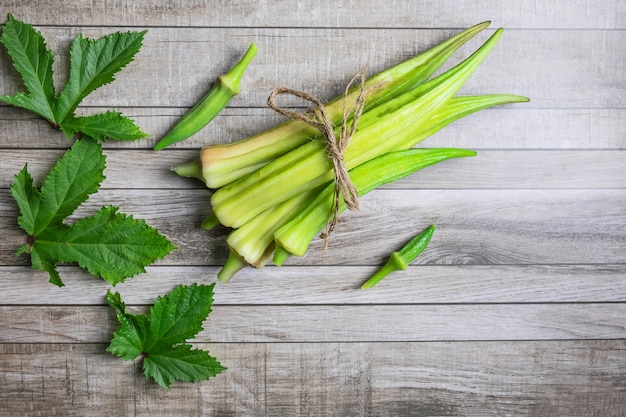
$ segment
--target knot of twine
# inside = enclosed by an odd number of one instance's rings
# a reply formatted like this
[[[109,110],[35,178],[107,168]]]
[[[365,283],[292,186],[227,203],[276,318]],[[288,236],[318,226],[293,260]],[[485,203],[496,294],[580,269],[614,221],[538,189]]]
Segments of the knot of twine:
[[[345,88],[343,106],[343,115],[341,127],[338,138],[335,134],[335,128],[327,113],[325,106],[320,100],[313,96],[304,92],[282,87],[275,88],[268,98],[267,105],[280,114],[289,118],[302,121],[320,131],[326,140],[326,148],[327,154],[333,165],[334,179],[334,188],[328,222],[322,235],[324,239],[324,249],[327,250],[329,237],[339,221],[340,205],[341,198],[345,203],[347,208],[351,210],[358,210],[358,192],[351,180],[342,155],[355,132],[358,121],[363,112],[365,101],[364,85],[366,76],[365,75],[365,67],[361,72],[355,75]],[[277,95],[289,94],[313,103],[314,107],[312,113],[303,113],[277,106],[274,101]],[[347,100],[350,88],[356,81],[360,77],[360,88],[358,98],[348,106]],[[353,119],[349,124],[351,114]]]

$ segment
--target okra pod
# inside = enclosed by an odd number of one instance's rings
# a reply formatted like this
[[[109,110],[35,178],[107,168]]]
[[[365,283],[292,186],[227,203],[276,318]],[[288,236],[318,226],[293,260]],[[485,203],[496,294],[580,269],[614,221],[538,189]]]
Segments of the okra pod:
[[[211,197],[211,203],[215,214],[223,225],[235,228],[239,227],[264,210],[301,192],[309,190],[323,184],[333,176],[332,168],[321,141],[310,141],[274,160],[248,176],[221,187]],[[437,115],[450,99],[465,83],[496,44],[502,33],[500,28],[475,52],[460,64],[417,88],[417,93],[413,91],[407,92],[410,96],[417,95],[414,100],[387,114],[376,122],[357,129],[342,157],[348,170],[376,157],[398,149],[404,144],[407,132],[429,127],[429,120]],[[404,100],[395,99],[403,104]],[[292,175],[297,170],[297,176]],[[363,119],[368,117],[366,112]]]
[[[435,229],[435,225],[431,225],[423,231],[413,238],[398,251],[392,252],[386,264],[382,267],[369,279],[362,286],[363,290],[371,288],[392,272],[400,270],[405,270],[411,262],[413,262],[424,250],[430,241]]]
[[[314,128],[301,121],[294,119],[237,142],[228,144],[210,145],[200,151],[203,172],[201,177],[209,188],[217,188],[243,177],[278,157],[308,141],[319,132]],[[425,52],[369,77],[364,85],[365,101],[365,112],[426,82],[447,60],[456,51],[464,44],[491,24],[487,21],[467,29]],[[344,100],[348,106],[355,101],[360,89],[354,86],[345,98],[341,95],[326,103],[325,108],[333,123],[342,124]],[[358,125],[364,124],[362,119]]]
[[[204,127],[227,106],[233,97],[239,93],[240,89],[240,82],[243,74],[251,61],[257,53],[258,49],[255,44],[251,44],[244,56],[230,71],[218,77],[217,81],[208,93],[186,113],[179,120],[169,132],[155,145],[154,149],[158,151],[177,142],[184,140],[196,133]]]
[[[475,156],[476,152],[470,150],[449,148],[413,148],[413,149],[391,152],[369,161],[349,171],[352,181],[361,196],[385,184],[390,183],[427,167],[452,158],[467,157]],[[333,184],[329,184],[326,188],[318,193],[315,199],[304,208],[291,220],[276,231],[273,235],[278,246],[297,256],[303,256],[307,250],[312,240],[326,225],[332,202]],[[347,208],[342,200],[339,205],[340,213]],[[279,266],[281,259],[277,258],[273,262]]]

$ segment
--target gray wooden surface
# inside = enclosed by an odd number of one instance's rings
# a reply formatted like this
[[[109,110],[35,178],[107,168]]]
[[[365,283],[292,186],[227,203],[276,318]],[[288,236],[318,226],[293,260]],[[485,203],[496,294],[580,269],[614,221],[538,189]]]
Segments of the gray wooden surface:
[[[16,224],[17,210],[8,190],[14,176],[26,161],[38,182],[69,144],[63,136],[24,111],[0,105],[0,416],[626,416],[626,61],[626,4],[618,0],[584,1],[439,1],[327,0],[157,1],[2,0],[0,9],[3,22],[9,12],[40,29],[55,54],[55,81],[66,80],[68,43],[79,33],[95,38],[118,30],[149,29],[141,53],[110,85],[87,97],[82,112],[116,107],[154,136],[131,144],[107,143],[107,176],[102,189],[77,214],[88,213],[103,204],[114,204],[157,227],[181,248],[137,277],[115,287],[133,308],[141,309],[179,283],[212,282],[226,254],[224,229],[206,233],[197,226],[209,211],[209,193],[197,183],[170,174],[169,166],[193,158],[202,145],[237,140],[282,120],[265,106],[266,97],[276,85],[302,89],[328,100],[365,64],[372,73],[405,59],[482,20],[506,29],[498,46],[461,92],[466,93],[511,93],[529,96],[533,101],[484,111],[456,123],[424,142],[424,146],[452,146],[476,149],[479,156],[437,166],[363,197],[360,212],[346,214],[326,255],[318,241],[302,259],[290,259],[285,267],[243,271],[228,285],[217,285],[215,309],[195,343],[209,350],[230,369],[212,380],[196,384],[175,383],[168,392],[144,378],[137,363],[123,362],[104,351],[118,324],[104,299],[108,285],[73,266],[60,266],[66,288],[49,285],[46,274],[31,270],[26,258],[13,255],[26,238]],[[150,147],[203,94],[215,77],[230,67],[252,41],[261,50],[243,79],[242,91],[227,109],[198,136],[157,154]],[[439,226],[428,249],[407,271],[388,278],[373,290],[364,292],[357,288],[391,252],[414,233],[433,223]],[[23,88],[4,51],[0,52],[0,94],[11,94]],[[455,63],[487,37],[485,33],[450,60]]]

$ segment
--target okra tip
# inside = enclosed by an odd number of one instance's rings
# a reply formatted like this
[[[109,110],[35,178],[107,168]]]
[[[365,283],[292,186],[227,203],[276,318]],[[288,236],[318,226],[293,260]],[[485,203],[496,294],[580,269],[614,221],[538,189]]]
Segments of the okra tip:
[[[254,43],[251,43],[247,51],[238,63],[228,72],[220,76],[219,79],[222,85],[230,90],[233,95],[239,94],[240,88],[240,83],[243,75],[248,66],[259,50]]]
[[[476,28],[484,29],[491,25],[492,21],[490,20],[486,20],[484,21],[479,23],[470,28],[469,30]]]

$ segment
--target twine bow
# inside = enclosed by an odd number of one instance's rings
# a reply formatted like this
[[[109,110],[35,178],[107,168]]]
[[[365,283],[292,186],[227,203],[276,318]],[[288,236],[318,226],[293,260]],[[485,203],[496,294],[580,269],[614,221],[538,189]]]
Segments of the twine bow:
[[[334,180],[334,191],[328,221],[322,236],[324,240],[324,247],[327,251],[329,237],[339,221],[340,203],[342,198],[349,210],[358,210],[358,192],[351,180],[343,158],[343,154],[356,130],[357,123],[364,109],[365,99],[364,85],[365,81],[365,68],[353,77],[346,87],[344,94],[342,123],[338,138],[335,134],[335,128],[322,102],[315,97],[302,91],[281,87],[275,88],[268,98],[268,105],[278,113],[289,118],[300,120],[320,131],[326,139],[326,152],[333,164]],[[277,95],[289,94],[313,103],[314,107],[312,113],[303,113],[277,106],[274,101]],[[347,99],[349,90],[355,82],[360,77],[360,90],[357,99],[348,106]],[[351,123],[349,120],[352,114]]]

